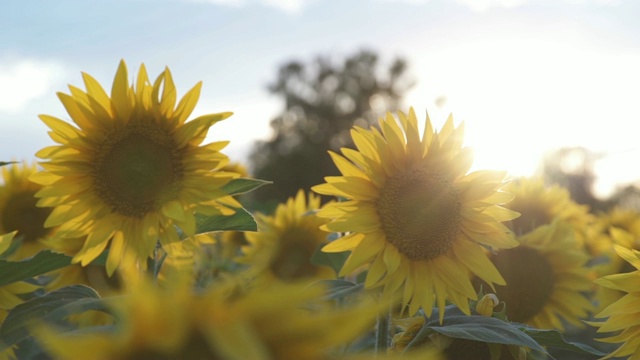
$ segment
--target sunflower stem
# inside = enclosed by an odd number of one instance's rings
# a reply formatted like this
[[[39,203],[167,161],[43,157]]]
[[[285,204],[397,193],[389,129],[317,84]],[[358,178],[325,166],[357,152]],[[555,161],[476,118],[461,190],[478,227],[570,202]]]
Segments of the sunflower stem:
[[[375,351],[376,357],[386,356],[388,347],[389,334],[390,316],[390,308],[389,311],[384,312],[379,314],[377,318],[376,335]]]
[[[167,253],[163,251],[161,251],[160,243],[158,242],[155,249],[154,248],[153,259],[153,281],[156,282],[161,268],[167,255]],[[162,253],[160,257],[157,255],[161,252]]]

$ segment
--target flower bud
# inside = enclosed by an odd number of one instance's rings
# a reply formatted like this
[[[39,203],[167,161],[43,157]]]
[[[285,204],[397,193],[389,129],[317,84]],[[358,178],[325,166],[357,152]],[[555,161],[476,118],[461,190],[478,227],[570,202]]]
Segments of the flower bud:
[[[477,304],[475,309],[480,315],[491,317],[493,313],[493,308],[499,304],[499,298],[494,294],[490,293],[483,296]]]

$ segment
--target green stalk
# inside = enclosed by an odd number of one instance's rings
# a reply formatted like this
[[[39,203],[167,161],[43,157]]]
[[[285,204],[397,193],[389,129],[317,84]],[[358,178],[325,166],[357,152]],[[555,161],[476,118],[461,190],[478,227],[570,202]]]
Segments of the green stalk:
[[[390,310],[383,313],[379,314],[377,318],[376,333],[375,351],[376,357],[381,357],[386,356],[389,343],[389,336],[390,314]]]

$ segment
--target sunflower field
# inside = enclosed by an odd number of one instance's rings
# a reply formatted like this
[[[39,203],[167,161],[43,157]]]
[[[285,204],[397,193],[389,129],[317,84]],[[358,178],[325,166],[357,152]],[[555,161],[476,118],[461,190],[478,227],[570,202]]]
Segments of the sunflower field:
[[[67,115],[40,115],[56,145],[40,149],[32,162],[1,161],[3,181],[0,190],[0,359],[184,359],[243,360],[397,359],[640,359],[640,216],[636,211],[622,207],[599,213],[572,200],[567,189],[536,178],[512,178],[505,171],[472,170],[473,154],[464,144],[464,124],[456,126],[451,115],[441,129],[435,129],[428,117],[420,120],[412,108],[381,118],[376,126],[350,129],[355,148],[328,153],[341,175],[327,177],[308,192],[301,190],[270,213],[248,211],[241,202],[242,196],[258,188],[268,189],[270,181],[251,178],[242,164],[232,163],[223,151],[228,141],[203,143],[211,126],[232,116],[231,111],[188,119],[198,102],[201,82],[179,98],[169,68],[151,81],[143,64],[133,76],[121,61],[109,92],[90,75],[83,72],[84,90],[70,84],[68,93],[57,93]]]

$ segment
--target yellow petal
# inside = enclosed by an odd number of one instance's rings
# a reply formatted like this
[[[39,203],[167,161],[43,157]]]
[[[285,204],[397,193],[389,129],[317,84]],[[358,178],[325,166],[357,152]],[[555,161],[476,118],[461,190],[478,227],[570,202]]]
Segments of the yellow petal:
[[[111,100],[114,108],[119,117],[126,119],[130,117],[132,109],[132,105],[129,94],[128,74],[126,64],[123,59],[121,60],[118,67],[111,91]]]

